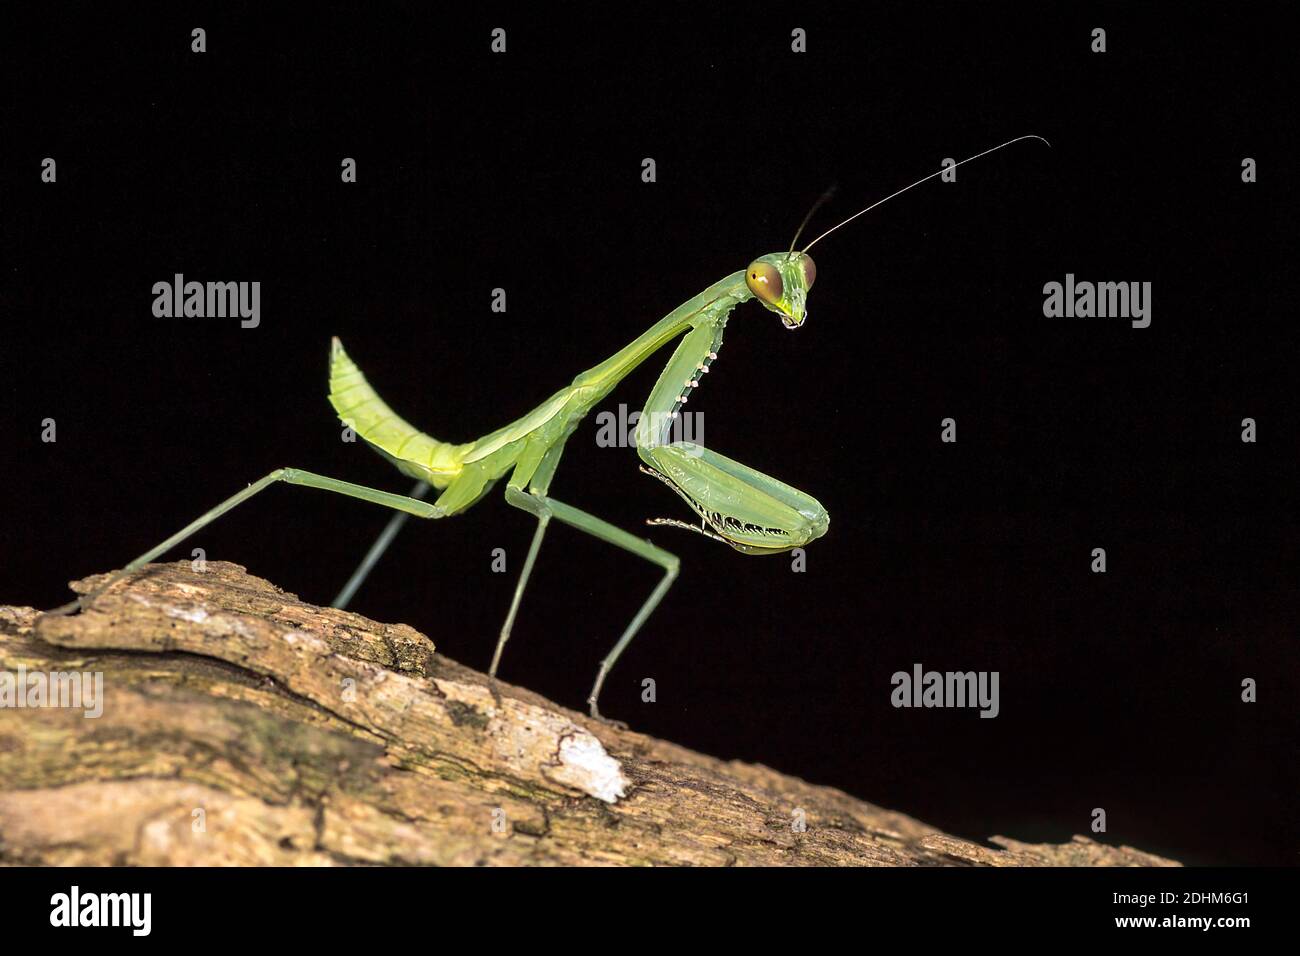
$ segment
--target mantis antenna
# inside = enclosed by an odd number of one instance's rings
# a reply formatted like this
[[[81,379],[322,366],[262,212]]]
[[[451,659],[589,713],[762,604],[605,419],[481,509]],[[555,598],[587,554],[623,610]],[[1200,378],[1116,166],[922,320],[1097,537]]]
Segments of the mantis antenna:
[[[1032,134],[1021,136],[989,149],[928,175],[863,209],[844,220],[823,233],[811,242],[802,251],[806,253],[810,248],[822,239],[863,214],[870,211],[915,187],[949,170],[997,151],[1018,142],[1029,139],[1040,140],[1050,148],[1050,143],[1043,137]]]
[[[832,184],[813,205],[798,228],[793,238],[788,251],[787,257],[791,256],[799,238],[805,228],[813,216],[823,204],[827,202],[834,194],[837,188],[835,184]]]

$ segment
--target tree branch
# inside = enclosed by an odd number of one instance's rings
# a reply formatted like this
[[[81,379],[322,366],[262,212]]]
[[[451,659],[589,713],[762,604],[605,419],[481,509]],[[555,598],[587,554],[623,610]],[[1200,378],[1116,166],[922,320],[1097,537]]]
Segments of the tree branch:
[[[950,836],[916,820],[759,766],[714,759],[647,736],[606,726],[521,688],[499,684],[434,652],[431,640],[408,626],[377,623],[356,614],[310,605],[229,563],[209,563],[201,573],[180,562],[148,567],[97,598],[91,609],[69,617],[40,614],[29,608],[0,607],[0,674],[67,672],[102,672],[102,716],[87,719],[83,708],[0,706],[0,862],[30,864],[325,864],[1166,865],[1178,864],[1126,847],[1106,847],[1081,836],[1064,845],[1031,845],[993,836],[997,850]],[[82,594],[104,579],[99,576],[73,584]]]

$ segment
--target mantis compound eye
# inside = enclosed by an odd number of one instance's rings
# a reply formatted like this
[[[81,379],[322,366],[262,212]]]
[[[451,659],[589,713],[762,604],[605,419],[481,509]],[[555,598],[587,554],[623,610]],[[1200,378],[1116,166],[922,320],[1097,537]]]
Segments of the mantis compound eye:
[[[751,292],[757,297],[769,304],[774,306],[783,298],[783,282],[780,272],[773,264],[757,261],[750,265],[746,271],[746,283]]]
[[[815,281],[816,273],[816,267],[814,261],[806,254],[802,254],[801,261],[805,279],[805,287],[809,290]]]

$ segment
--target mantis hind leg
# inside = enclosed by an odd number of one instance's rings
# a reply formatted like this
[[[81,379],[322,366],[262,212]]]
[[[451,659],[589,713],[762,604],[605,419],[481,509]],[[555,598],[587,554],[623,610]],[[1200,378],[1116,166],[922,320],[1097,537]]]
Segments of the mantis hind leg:
[[[534,564],[544,533],[552,518],[639,556],[663,568],[664,573],[659,583],[635,614],[611,650],[601,662],[588,701],[592,718],[602,719],[598,706],[598,698],[607,675],[623,652],[668,591],[679,572],[680,561],[676,556],[603,520],[537,491],[526,491],[513,481],[506,489],[506,499],[512,505],[538,516],[538,525],[515,592],[510,611],[499,639],[490,673],[495,675],[502,651],[512,628],[521,598]]]
[[[497,479],[480,465],[462,468],[460,475],[450,483],[436,500],[435,505],[441,512],[440,516],[449,516],[464,510],[477,502]],[[348,580],[331,602],[331,606],[340,609],[346,608],[377,563],[405,524],[410,513],[400,513],[392,517]],[[422,499],[432,487],[421,479],[412,488],[409,497],[415,500]]]
[[[399,512],[392,517],[340,591],[331,602],[331,607],[344,610],[411,515],[406,512]],[[408,496],[416,500],[422,500],[432,486],[422,480],[414,485]]]
[[[281,468],[274,471],[219,504],[109,577],[103,584],[92,592],[51,612],[67,614],[89,605],[93,599],[119,580],[160,556],[212,522],[273,484],[281,482],[340,493],[422,518],[441,518],[447,513],[442,507],[412,498],[292,468]]]

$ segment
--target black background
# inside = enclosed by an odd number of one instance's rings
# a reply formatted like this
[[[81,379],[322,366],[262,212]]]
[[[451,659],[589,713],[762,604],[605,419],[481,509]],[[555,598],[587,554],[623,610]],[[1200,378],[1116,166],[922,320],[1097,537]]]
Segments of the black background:
[[[468,441],[516,417],[712,282],[787,244],[809,205],[833,182],[840,188],[812,234],[939,166],[1027,132],[1053,144],[1020,143],[885,205],[819,245],[807,325],[793,333],[753,303],[733,314],[722,356],[695,399],[709,445],[814,494],[833,518],[797,575],[788,557],[752,558],[670,528],[647,533],[683,558],[683,576],[610,677],[602,708],[645,732],[827,783],[972,839],[1066,840],[1107,809],[1105,839],[1200,863],[1295,863],[1296,412],[1295,317],[1289,279],[1292,106],[1280,71],[1289,52],[1277,5],[1208,13],[1180,8],[919,6],[860,10],[748,8],[729,14],[642,4],[618,16],[582,7],[468,12],[431,4],[270,15],[259,5],[225,4],[125,18],[56,11],[6,27],[3,147],[4,491],[0,601],[47,607],[65,601],[68,579],[119,566],[250,481],[286,464],[403,492],[411,483],[359,444],[345,444],[325,396],[328,337],[337,333],[380,393],[409,420],[443,440]],[[416,625],[450,657],[485,668],[533,525],[494,493],[462,517],[407,529],[352,606],[370,617]],[[599,660],[658,576],[654,567],[562,526],[549,533],[501,676],[580,708]],[[346,498],[277,486],[174,553],[200,546],[314,602],[327,603],[389,514]],[[597,448],[593,420],[570,441],[551,493],[633,531],[649,516],[689,517],[678,498],[638,471],[635,450]],[[262,282],[262,326],[243,330],[235,319],[155,319],[151,286],[178,271],[189,279]],[[1001,714],[892,708],[890,674],[924,667],[1001,672]],[[1041,286],[1068,273],[1092,280],[1152,282],[1152,324],[1044,318]],[[604,407],[639,409],[669,352],[627,378]],[[491,27],[508,29],[508,54],[489,53]],[[490,573],[494,547],[506,548],[512,573]],[[44,156],[58,160],[58,184],[38,181]],[[1240,702],[1242,678],[1259,680],[1259,703]],[[808,30],[808,54],[788,50],[794,26]],[[340,183],[341,158],[357,159],[359,182]],[[1241,443],[1241,418],[1258,420],[1259,443]],[[1089,52],[1094,26],[1108,29],[1108,53]],[[1259,161],[1259,183],[1240,182],[1244,156]],[[1107,549],[1108,573],[1089,572],[1093,547]],[[508,313],[489,311],[492,288],[508,290]],[[192,27],[206,28],[208,53],[190,52]],[[938,441],[946,416],[957,419],[958,443]],[[657,703],[639,701],[644,677],[657,680]],[[642,158],[656,159],[658,182],[641,182]],[[57,443],[39,441],[45,417],[57,420]]]

